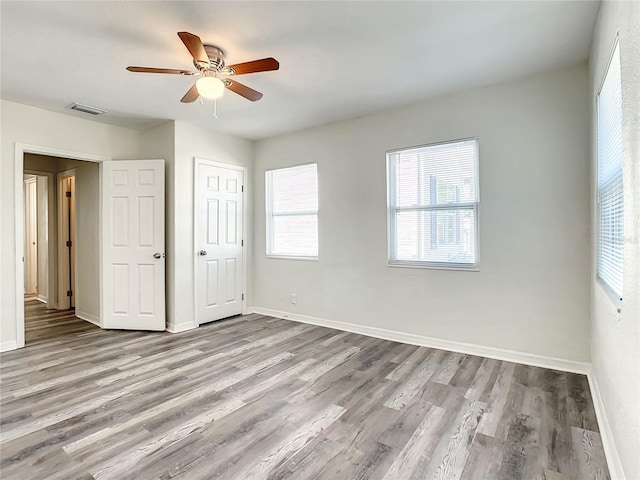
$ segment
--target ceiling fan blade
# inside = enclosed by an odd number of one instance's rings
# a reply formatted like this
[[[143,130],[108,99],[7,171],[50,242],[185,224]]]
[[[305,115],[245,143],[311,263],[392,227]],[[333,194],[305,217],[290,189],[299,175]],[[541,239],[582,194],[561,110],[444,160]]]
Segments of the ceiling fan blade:
[[[231,65],[224,68],[232,70],[231,74],[239,75],[253,73],[276,70],[279,70],[279,62],[275,59],[271,57],[262,59],[243,63]]]
[[[183,42],[190,53],[196,62],[209,63],[210,61],[202,43],[201,39],[197,36],[188,32],[178,32],[178,35]]]
[[[183,97],[181,100],[182,103],[191,103],[195,101],[199,97],[199,93],[197,89],[196,84],[194,84],[187,92]]]
[[[188,70],[174,69],[157,68],[151,67],[145,67],[129,66],[125,69],[132,72],[143,73],[149,73],[172,74],[189,75],[193,75],[196,73]]]
[[[229,79],[225,79],[225,84],[226,88],[253,102],[262,99],[263,94],[244,85]]]

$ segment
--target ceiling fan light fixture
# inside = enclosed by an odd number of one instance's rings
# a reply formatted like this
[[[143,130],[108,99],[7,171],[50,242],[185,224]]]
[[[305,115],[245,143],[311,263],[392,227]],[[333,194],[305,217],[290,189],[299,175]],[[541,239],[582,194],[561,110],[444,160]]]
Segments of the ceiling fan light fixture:
[[[131,66],[125,67],[129,72],[146,73],[192,75],[201,75],[200,79],[195,82],[181,99],[181,103],[192,103],[199,98],[216,99],[221,97],[226,89],[252,102],[260,100],[263,94],[234,80],[220,79],[219,74],[224,77],[270,71],[279,70],[279,62],[271,57],[225,66],[224,53],[219,47],[211,44],[204,44],[198,36],[188,32],[178,32],[178,35],[191,55],[197,72],[179,69]]]
[[[197,80],[196,84],[196,88],[200,96],[209,99],[216,99],[221,97],[224,91],[225,87],[224,83],[220,79],[216,77],[210,76],[204,76]]]

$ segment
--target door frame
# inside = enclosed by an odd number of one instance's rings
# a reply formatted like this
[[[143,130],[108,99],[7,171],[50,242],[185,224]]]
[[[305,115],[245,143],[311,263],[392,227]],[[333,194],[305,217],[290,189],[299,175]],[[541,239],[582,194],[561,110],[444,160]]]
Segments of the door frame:
[[[24,281],[24,196],[22,187],[24,166],[24,154],[28,153],[86,161],[99,163],[99,172],[100,184],[102,180],[102,162],[111,160],[111,157],[78,152],[42,146],[26,144],[15,142],[14,160],[15,236],[15,268],[16,308],[16,347],[21,348],[25,346],[25,322],[23,305],[24,301],[23,289]],[[101,231],[100,233],[99,244],[99,254],[102,255]],[[101,279],[102,273],[100,265],[99,275]],[[102,295],[99,291],[101,305],[102,303]],[[99,193],[101,200],[101,191]]]
[[[242,315],[248,314],[247,305],[247,252],[248,222],[247,213],[248,207],[246,187],[248,183],[248,171],[247,167],[194,157],[193,180],[193,228],[192,232],[193,242],[193,273],[194,327],[199,327],[198,316],[198,257],[195,253],[199,250],[196,233],[197,225],[197,207],[198,197],[197,195],[198,165],[205,165],[239,171],[243,172],[242,198],[243,204],[242,212],[243,216],[242,227],[242,248],[241,246],[243,263],[242,274],[242,288],[244,296],[242,300]]]

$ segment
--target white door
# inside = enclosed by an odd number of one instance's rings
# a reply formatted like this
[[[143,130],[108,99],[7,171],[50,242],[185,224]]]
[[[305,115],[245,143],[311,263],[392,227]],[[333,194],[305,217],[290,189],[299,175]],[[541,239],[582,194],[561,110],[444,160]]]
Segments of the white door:
[[[195,238],[196,304],[197,322],[201,324],[242,313],[243,295],[243,209],[244,171],[236,168],[219,166],[203,161],[197,161],[195,171],[195,211],[194,234]]]
[[[25,200],[25,287],[24,285],[25,294],[34,295],[37,293],[37,253],[38,249],[37,242],[37,211],[36,176],[25,176],[24,184]]]
[[[102,327],[116,329],[165,330],[165,291],[164,180],[164,160],[159,160],[103,161],[102,182],[102,299]]]
[[[76,191],[76,179],[75,170],[66,171],[58,174],[58,195],[59,199],[58,220],[58,246],[59,250],[58,265],[58,303],[60,309],[75,308],[76,300],[75,269],[76,229],[75,205]]]

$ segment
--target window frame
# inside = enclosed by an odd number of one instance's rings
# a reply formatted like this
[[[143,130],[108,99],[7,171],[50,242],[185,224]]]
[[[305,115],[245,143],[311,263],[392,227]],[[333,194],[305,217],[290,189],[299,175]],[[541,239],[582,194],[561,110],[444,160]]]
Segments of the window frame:
[[[387,265],[391,267],[462,271],[480,272],[480,211],[479,206],[480,202],[479,173],[479,142],[477,137],[466,137],[462,138],[388,150],[386,154],[387,188]],[[397,180],[396,170],[392,165],[392,155],[397,153],[416,149],[456,143],[473,141],[475,145],[474,172],[476,202],[465,202],[450,204],[424,206],[398,207],[394,205]],[[437,211],[441,210],[471,210],[474,216],[475,224],[474,234],[475,248],[475,263],[416,261],[400,260],[396,258],[396,218],[399,211]]]
[[[318,162],[308,162],[304,163],[267,169],[265,171],[265,226],[266,240],[265,247],[266,257],[272,259],[300,260],[305,261],[318,261],[320,248],[319,223],[319,185]],[[312,210],[301,210],[293,212],[288,212],[283,214],[273,213],[272,190],[272,173],[278,171],[308,166],[311,165],[316,165],[316,181],[318,185],[318,209],[314,211]],[[296,216],[302,216],[315,215],[318,232],[318,254],[314,255],[299,255],[271,253],[273,246],[274,226],[273,217]]]
[[[601,242],[601,207],[600,164],[601,160],[600,153],[600,97],[616,53],[618,52],[619,61],[618,62],[621,68],[619,37],[616,35],[598,90],[595,96],[595,132],[596,136],[595,145],[595,154],[596,158],[595,167],[595,215],[596,219],[595,232],[595,279],[605,293],[613,303],[616,308],[621,309],[623,301],[623,291],[618,293],[600,274]],[[622,188],[623,192],[622,197],[622,204],[624,212],[624,155],[621,164]],[[621,269],[624,273],[624,255],[623,253]],[[624,107],[621,101],[621,115],[624,115]],[[622,82],[622,71],[619,71],[620,82]],[[623,214],[622,227],[624,233],[624,216]],[[623,136],[625,132],[621,132]]]

